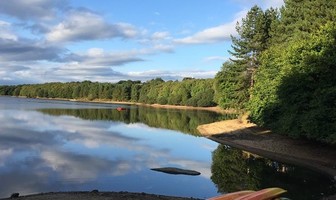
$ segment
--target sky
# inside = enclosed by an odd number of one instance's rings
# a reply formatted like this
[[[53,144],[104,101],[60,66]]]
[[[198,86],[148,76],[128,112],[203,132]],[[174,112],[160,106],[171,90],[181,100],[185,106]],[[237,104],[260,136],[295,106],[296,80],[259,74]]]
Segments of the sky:
[[[220,69],[223,63],[230,58],[231,41],[230,35],[236,36],[235,26],[237,21],[241,20],[252,6],[257,5],[264,9],[272,7],[280,7],[284,4],[282,0],[99,0],[0,0],[0,85],[25,84],[53,82],[59,82],[82,81],[86,80],[104,82],[117,82],[121,80],[138,80],[145,81],[159,77],[165,80],[180,80],[184,77],[203,78],[213,78]]]

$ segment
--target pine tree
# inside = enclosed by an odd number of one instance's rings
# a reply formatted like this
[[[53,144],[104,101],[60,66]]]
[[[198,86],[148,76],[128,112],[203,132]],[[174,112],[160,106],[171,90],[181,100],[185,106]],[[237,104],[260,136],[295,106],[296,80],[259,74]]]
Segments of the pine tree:
[[[281,23],[278,24],[276,28],[276,36],[272,38],[274,39],[273,43],[282,43],[291,40],[299,40],[306,39],[313,33],[320,29],[322,25],[326,24],[329,21],[336,21],[336,1],[332,0],[285,0],[285,5],[280,9],[281,15]]]
[[[236,58],[230,59],[235,63],[243,66],[246,70],[250,80],[250,87],[253,87],[254,80],[254,76],[255,72],[259,65],[259,57],[262,51],[263,51],[267,48],[269,40],[271,36],[270,34],[272,23],[276,21],[278,17],[277,10],[273,9],[274,8],[269,9],[264,12],[259,6],[253,6],[247,14],[245,18],[242,19],[242,23],[237,22],[236,29],[240,37],[235,37],[231,36],[232,42],[233,43],[232,47],[233,51],[228,52]]]
[[[266,49],[269,44],[269,40],[271,36],[271,29],[275,21],[278,20],[278,11],[274,9],[269,9],[264,12],[259,6],[253,6],[241,23],[237,23],[236,27],[239,37],[231,37],[233,45],[232,46],[233,50],[229,52],[236,58],[232,58],[230,62],[224,63],[221,71],[216,74],[215,81],[216,93],[215,95],[217,104],[224,108],[229,108],[244,109],[249,98],[249,91],[252,86],[253,88],[254,80],[254,75],[260,63],[259,58],[260,54]]]

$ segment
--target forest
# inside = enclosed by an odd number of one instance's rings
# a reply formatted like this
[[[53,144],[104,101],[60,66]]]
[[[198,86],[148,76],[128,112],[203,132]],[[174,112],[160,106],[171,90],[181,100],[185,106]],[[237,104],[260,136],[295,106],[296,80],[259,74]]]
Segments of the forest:
[[[241,21],[236,23],[237,37],[232,36],[232,49],[228,52],[232,55],[229,61],[223,63],[222,68],[213,79],[195,79],[187,77],[180,81],[167,81],[157,78],[143,83],[139,81],[124,80],[117,83],[102,83],[87,81],[80,82],[36,84],[9,86],[0,86],[0,95],[7,95],[33,97],[80,99],[94,100],[99,99],[136,102],[205,107],[210,106],[219,106],[225,109],[234,109],[249,113],[250,120],[260,126],[269,128],[275,132],[297,138],[303,138],[334,145],[336,144],[336,22],[336,1],[324,0],[285,0],[285,5],[279,9],[270,8],[265,10],[257,6],[252,7]]]
[[[97,99],[108,100],[123,102],[137,102],[149,104],[155,104],[153,103],[163,104],[201,107],[205,107],[217,105],[214,101],[213,79],[199,79],[185,78],[181,81],[163,81],[160,77],[143,83],[139,81],[133,81],[129,80],[125,81],[120,81],[116,83],[103,83],[87,81],[80,82],[58,83],[35,84],[11,86],[0,86],[0,94],[2,95],[23,96],[33,98],[37,97],[42,98],[59,98],[72,99],[93,100]]]

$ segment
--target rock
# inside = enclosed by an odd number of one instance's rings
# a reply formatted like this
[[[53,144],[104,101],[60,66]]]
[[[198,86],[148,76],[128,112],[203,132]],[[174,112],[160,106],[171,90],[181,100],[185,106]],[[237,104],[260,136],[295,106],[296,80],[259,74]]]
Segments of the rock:
[[[200,172],[192,170],[183,169],[171,167],[164,167],[162,168],[152,168],[151,170],[165,173],[177,175],[178,174],[189,175],[196,176],[201,174]]]
[[[19,197],[19,193],[15,193],[11,194],[10,198],[18,198]]]

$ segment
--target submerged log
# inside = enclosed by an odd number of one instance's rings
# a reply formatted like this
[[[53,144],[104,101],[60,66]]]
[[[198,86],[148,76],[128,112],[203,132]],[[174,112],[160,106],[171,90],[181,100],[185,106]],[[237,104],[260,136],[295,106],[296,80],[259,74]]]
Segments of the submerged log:
[[[165,173],[177,175],[179,174],[188,175],[196,176],[201,174],[200,172],[192,170],[183,169],[171,167],[164,167],[162,168],[152,168],[151,170]]]

